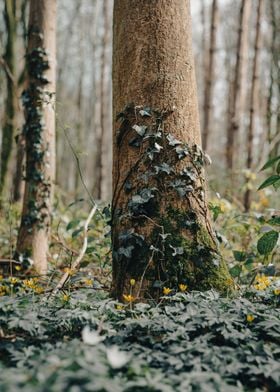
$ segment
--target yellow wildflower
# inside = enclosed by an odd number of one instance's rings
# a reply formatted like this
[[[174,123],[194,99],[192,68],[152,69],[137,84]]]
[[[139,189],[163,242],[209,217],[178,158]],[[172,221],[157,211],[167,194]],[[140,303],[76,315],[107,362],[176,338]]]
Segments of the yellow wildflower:
[[[183,284],[179,284],[179,288],[181,292],[185,292],[187,289],[187,285]]]
[[[19,265],[16,265],[15,268],[18,272],[19,271],[23,268]]]
[[[167,287],[164,287],[163,290],[163,294],[166,295],[171,294],[169,293],[173,290]]]
[[[64,272],[67,273],[68,273],[69,276],[75,275],[73,274],[75,273],[73,269],[66,267],[68,268],[64,268]]]
[[[252,314],[248,314],[246,318],[248,323],[251,323],[254,319],[255,318]]]
[[[38,286],[34,288],[34,291],[38,294],[42,294],[44,291],[43,287]]]
[[[275,290],[274,288],[274,294],[276,295],[280,295],[280,288],[276,288]]]
[[[28,288],[33,289],[37,288],[36,287],[37,279],[35,281],[35,277],[34,279],[30,278],[32,279],[27,279],[23,280],[23,285]]]
[[[70,295],[66,294],[65,293],[62,297],[62,299],[64,302],[68,302],[70,299]]]
[[[266,276],[262,275],[257,275],[255,281],[256,281],[256,285],[255,283],[254,288],[257,290],[265,290],[271,283],[270,279]]]
[[[93,284],[93,279],[87,278],[89,279],[84,279],[84,284],[90,286],[94,285]]]
[[[18,278],[12,277],[10,277],[9,280],[12,285],[16,284],[18,282]]]
[[[135,279],[130,279],[130,285],[133,286],[134,286],[136,282]]]
[[[132,302],[136,299],[131,295],[129,294],[127,295],[123,294],[123,297],[126,302]]]
[[[123,310],[124,307],[121,305],[116,305],[116,309],[119,310]]]

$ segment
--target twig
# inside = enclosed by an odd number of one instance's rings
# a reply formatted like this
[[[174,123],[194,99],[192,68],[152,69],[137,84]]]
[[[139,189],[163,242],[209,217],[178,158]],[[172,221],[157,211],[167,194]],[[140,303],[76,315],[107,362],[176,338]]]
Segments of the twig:
[[[88,237],[87,233],[89,224],[95,213],[97,209],[97,205],[94,205],[94,206],[91,210],[89,215],[85,223],[84,228],[84,239],[83,246],[77,258],[74,262],[72,266],[71,270],[77,270],[85,254],[87,248],[88,242]],[[66,282],[69,278],[70,276],[69,272],[65,272],[63,276],[61,278],[57,285],[54,289],[51,294],[51,296],[55,296],[59,290],[61,290]]]

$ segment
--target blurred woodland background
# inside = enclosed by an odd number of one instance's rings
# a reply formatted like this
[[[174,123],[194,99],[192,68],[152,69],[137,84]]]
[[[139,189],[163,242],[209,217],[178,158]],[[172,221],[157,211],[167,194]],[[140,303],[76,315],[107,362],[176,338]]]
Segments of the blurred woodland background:
[[[200,117],[203,146],[214,162],[207,171],[211,189],[248,209],[249,205],[245,195],[260,185],[261,179],[256,179],[259,170],[269,157],[280,153],[280,2],[276,0],[192,0],[193,40],[200,110]],[[81,183],[75,157],[70,148],[67,138],[75,149],[83,176],[89,190],[96,199],[108,202],[111,196],[112,134],[111,104],[112,30],[112,18],[113,0],[58,0],[57,50],[57,160],[56,181],[58,194],[69,199],[82,197],[85,192]],[[24,118],[21,100],[21,95],[25,85],[25,55],[27,27],[27,0],[0,0],[0,113],[1,157],[0,191],[2,200],[19,200],[22,196],[22,182],[24,162],[24,142],[21,132]],[[266,195],[254,192],[257,203],[261,197],[265,205]]]

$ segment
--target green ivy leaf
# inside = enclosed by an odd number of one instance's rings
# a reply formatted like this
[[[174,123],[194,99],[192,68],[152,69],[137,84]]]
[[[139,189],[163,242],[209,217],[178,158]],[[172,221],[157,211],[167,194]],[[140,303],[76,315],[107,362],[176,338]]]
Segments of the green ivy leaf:
[[[277,243],[279,235],[279,233],[274,230],[272,230],[270,231],[265,233],[258,241],[257,246],[258,252],[262,255],[266,255],[272,252]]]
[[[242,251],[234,250],[233,253],[234,257],[236,261],[241,261],[239,262],[245,261],[246,257],[246,253]]]
[[[235,278],[239,276],[242,270],[242,266],[238,265],[236,265],[230,269],[230,272],[231,276]]]

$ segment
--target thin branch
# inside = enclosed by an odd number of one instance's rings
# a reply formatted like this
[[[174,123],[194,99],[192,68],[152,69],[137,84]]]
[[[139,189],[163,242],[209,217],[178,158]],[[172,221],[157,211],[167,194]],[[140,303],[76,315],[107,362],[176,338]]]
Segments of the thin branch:
[[[84,256],[87,249],[88,241],[88,235],[87,233],[89,224],[95,213],[97,209],[97,205],[95,205],[91,210],[85,223],[84,228],[84,237],[83,246],[77,258],[74,262],[71,269],[73,271],[77,270]],[[54,289],[51,294],[51,296],[55,296],[59,290],[61,290],[70,276],[70,272],[65,272],[63,276],[61,278],[57,285]]]

